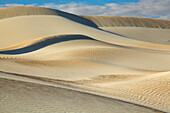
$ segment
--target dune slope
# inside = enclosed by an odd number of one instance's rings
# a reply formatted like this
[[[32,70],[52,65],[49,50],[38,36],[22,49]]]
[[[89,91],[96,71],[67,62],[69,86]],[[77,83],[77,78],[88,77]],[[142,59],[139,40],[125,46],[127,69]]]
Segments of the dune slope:
[[[0,19],[4,19],[18,16],[22,16],[26,15],[24,16],[33,15],[56,15],[61,16],[68,19],[78,22],[82,24],[91,26],[95,27],[97,25],[95,24],[91,21],[82,17],[76,15],[61,11],[47,8],[39,7],[10,7],[8,8],[1,8],[0,11]]]
[[[90,20],[95,23],[98,27],[141,27],[152,28],[169,29],[170,27],[170,20],[153,19],[146,18],[134,17],[128,17],[112,16],[81,16],[83,17]]]
[[[160,29],[152,28],[136,27],[99,27],[104,30],[112,33],[121,35],[125,37],[137,40],[148,42],[163,44],[170,44],[170,37],[169,39],[170,33],[170,29]]]
[[[112,113],[153,113],[170,112],[170,83],[170,65],[169,20],[162,20],[138,18],[126,17],[114,17],[92,16],[79,16],[47,8],[21,7],[15,8],[4,8],[0,9],[0,38],[0,91],[2,95],[0,95],[0,104],[4,105],[0,107],[3,112],[11,113],[24,112],[66,112],[70,113],[73,112],[77,113],[81,112]]]
[[[77,91],[70,90],[62,88],[32,83],[13,80],[7,79],[2,79],[1,77],[0,82],[1,88],[0,88],[2,92],[0,96],[0,101],[2,105],[3,106],[0,106],[2,112],[14,113],[18,112],[31,113],[29,112],[35,113],[39,112],[40,113],[48,112],[55,113],[53,112],[62,113],[66,112],[68,113],[72,112],[79,113],[81,112],[86,113],[84,112],[89,113],[94,112],[101,113],[105,112],[106,113],[113,113],[113,109],[114,109],[114,113],[126,113],[130,112],[137,113],[161,113],[161,112],[150,109],[140,106],[112,99],[86,93],[82,93]],[[63,101],[63,100],[67,99],[67,101]],[[10,95],[13,94],[15,95]],[[6,104],[9,103],[11,104]]]

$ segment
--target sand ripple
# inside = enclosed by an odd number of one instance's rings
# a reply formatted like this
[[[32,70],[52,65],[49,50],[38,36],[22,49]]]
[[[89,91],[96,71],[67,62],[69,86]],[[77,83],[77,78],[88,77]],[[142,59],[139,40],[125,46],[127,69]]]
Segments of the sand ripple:
[[[39,111],[54,112],[82,112],[113,113],[113,108],[115,113],[153,113],[170,112],[170,46],[168,41],[169,21],[163,20],[147,19],[127,17],[78,16],[63,12],[45,8],[12,8],[0,9],[0,19],[0,32],[1,36],[0,49],[0,90],[2,95],[0,95],[0,108],[4,113],[21,112],[35,112]],[[156,36],[153,32],[158,31]],[[145,31],[146,35],[142,35]],[[164,38],[159,37],[165,35]]]

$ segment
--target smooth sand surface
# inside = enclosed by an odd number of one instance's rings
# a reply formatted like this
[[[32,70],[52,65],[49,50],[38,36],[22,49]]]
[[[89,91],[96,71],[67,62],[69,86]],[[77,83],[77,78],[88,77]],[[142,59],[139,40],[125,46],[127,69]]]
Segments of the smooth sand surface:
[[[170,44],[170,29],[160,29],[152,28],[136,27],[99,27],[102,29],[110,32],[113,33],[121,35],[125,37],[134,39],[142,41],[155,43],[166,44]]]
[[[3,113],[33,112],[70,113],[125,113],[153,113],[170,112],[170,47],[169,42],[170,38],[169,29],[164,24],[169,25],[169,20],[144,19],[125,17],[116,18],[117,24],[123,22],[121,28],[108,23],[115,22],[115,19],[107,19],[103,17],[92,16],[92,17],[78,16],[45,8],[27,8],[21,7],[11,11],[11,8],[0,9],[1,12],[7,12],[7,14],[1,14],[0,25],[0,99],[0,108]],[[86,17],[89,21],[97,25],[98,27],[85,24]],[[149,27],[144,25],[150,21]],[[136,22],[132,28],[131,24]],[[81,24],[80,20],[85,22]],[[140,21],[144,22],[139,25]]]
[[[18,16],[22,16],[37,15],[56,15],[72,20],[82,24],[90,26],[97,27],[97,25],[93,22],[87,19],[77,15],[72,14],[58,10],[50,9],[51,8],[37,7],[10,7],[6,8],[1,8],[0,11],[0,19],[5,19]]]
[[[170,27],[170,20],[154,19],[146,18],[134,17],[118,16],[81,16],[87,19],[92,21],[93,22],[99,27],[137,27],[152,28],[169,29]]]
[[[73,34],[78,34],[85,35],[104,42],[120,45],[129,46],[134,47],[151,49],[162,50],[168,51],[170,48],[170,46],[168,45],[159,44],[146,42],[135,40],[118,35],[110,33],[91,27],[83,25],[60,16],[42,15],[34,15],[30,16],[19,16],[0,20],[0,31],[1,37],[3,40],[1,42],[0,49],[9,47],[26,41],[35,39],[40,38],[45,36],[54,35]],[[17,38],[10,38],[14,36]],[[17,31],[16,29],[17,26]]]

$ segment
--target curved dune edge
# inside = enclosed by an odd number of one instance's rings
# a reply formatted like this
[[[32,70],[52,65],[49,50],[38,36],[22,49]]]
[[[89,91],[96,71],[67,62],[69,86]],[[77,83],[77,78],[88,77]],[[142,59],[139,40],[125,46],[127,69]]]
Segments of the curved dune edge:
[[[90,26],[97,27],[93,22],[89,20],[79,16],[69,13],[62,11],[52,9],[48,8],[38,7],[11,7],[7,8],[0,8],[0,19],[5,19],[18,16],[22,16],[35,15],[56,15],[61,16],[68,19],[78,22],[82,24]]]
[[[146,76],[136,79],[132,79],[128,81],[114,82],[110,82],[110,79],[107,75],[107,79],[103,84],[103,80],[101,80],[105,77],[99,79],[96,83],[92,81],[95,81],[95,79],[93,79],[90,81],[80,81],[77,83],[82,83],[87,85],[96,87],[104,89],[114,95],[116,95],[119,97],[126,97],[123,99],[127,99],[129,101],[136,103],[154,108],[168,112],[170,112],[170,96],[169,98],[170,91],[170,82],[169,84],[170,78],[170,72],[162,72],[164,73],[151,74],[153,75]],[[108,82],[106,82],[107,81],[108,79]],[[115,78],[116,80],[116,77]]]
[[[109,43],[120,45],[136,47],[143,48],[158,50],[169,51],[170,46],[169,45],[146,42],[135,40],[125,37],[110,33],[101,30],[86,26],[83,25],[58,16],[25,16],[21,17],[17,17],[3,20],[0,21],[0,28],[0,32],[2,36],[2,43],[0,46],[2,48],[6,48],[26,41],[35,39],[39,37],[49,36],[51,35],[70,34],[78,34],[85,35],[91,37],[95,38],[94,39]],[[18,27],[17,31],[13,28]],[[7,33],[5,32],[9,31],[12,33]],[[16,35],[16,38],[11,38]],[[43,23],[40,21],[44,21]],[[9,27],[5,26],[10,26],[10,29]]]
[[[79,87],[84,90],[102,93],[105,95],[109,95],[112,97],[116,98],[141,105],[156,109],[163,111],[169,112],[169,101],[166,101],[170,98],[168,96],[170,92],[169,78],[169,72],[158,73],[156,71],[152,73],[156,73],[158,74],[149,74],[149,75],[144,72],[142,72],[146,74],[139,74],[140,78],[135,72],[133,75],[127,77],[128,74],[126,75],[106,76],[106,74],[98,78],[97,74],[86,78],[80,76],[79,80],[76,80],[73,76],[73,71],[70,77],[73,80],[68,80],[74,83],[82,84],[85,87]],[[67,50],[63,55],[63,50],[62,53],[62,57],[58,57],[54,58],[55,54],[50,54],[51,57],[47,56],[40,56],[44,54],[45,50],[49,50],[59,45],[57,44],[51,45],[47,47],[41,49],[37,51],[31,52],[27,54],[23,54],[23,58],[22,55],[16,56],[8,55],[3,58],[3,54],[0,61],[2,65],[0,67],[1,71],[8,72],[17,73],[20,75],[22,74],[36,78],[36,73],[33,74],[33,69],[39,75],[43,72],[45,75],[41,76],[43,79],[49,78],[53,80],[57,79],[58,74],[57,73],[57,66],[61,72],[60,66],[64,68],[64,72],[66,69],[71,69],[74,65],[79,64],[75,69],[81,69],[83,65],[87,67],[84,71],[87,71],[87,69],[93,70],[93,68],[89,67],[91,65],[89,61],[85,59],[85,63],[81,62],[80,63],[76,60],[72,62],[69,62],[63,65],[60,63],[65,63],[61,60],[59,63],[59,59],[63,59],[65,56],[68,61],[69,57],[73,55],[74,58],[79,59],[79,56],[91,59],[99,57],[100,60],[102,57],[109,60],[109,62],[118,62],[118,64],[121,64],[121,59],[117,61],[113,59],[116,59],[111,55],[123,53],[128,54],[130,51],[126,53],[122,51],[122,53],[118,48],[118,53],[114,49],[106,53],[106,50],[110,50],[110,46],[106,44],[101,42],[97,42],[94,40],[71,40],[73,41],[68,41],[60,43],[62,48],[67,44],[71,45],[76,44],[80,44],[80,45],[75,47],[76,48],[82,46],[82,50],[73,49],[73,52]],[[165,60],[165,63],[168,67],[168,54],[161,54],[158,52],[151,57],[156,58],[156,54],[158,54],[158,58],[163,55],[164,58],[160,61],[163,62],[163,59],[167,57]],[[50,77],[48,78],[47,73],[48,75],[47,69],[50,73],[50,68],[54,67],[55,71],[54,73],[55,77]],[[131,53],[136,56],[137,51],[144,56],[146,55],[148,56],[153,53],[147,52],[145,55],[142,51],[134,50],[135,54]],[[137,57],[138,60],[135,61],[134,56],[133,60],[139,65],[136,61],[141,61],[141,58]],[[148,67],[149,64],[144,63],[145,65],[141,67],[149,68]],[[101,44],[103,47],[107,47],[107,49],[104,48],[104,50],[95,48],[101,48]],[[105,70],[102,73],[108,69],[103,67],[103,61],[101,67]],[[162,69],[159,67],[162,64],[156,64],[158,65],[157,70]],[[60,78],[59,80],[67,80],[69,77],[66,76],[67,79]],[[54,64],[50,64],[48,61],[52,57],[51,62]],[[88,44],[90,41],[92,45],[90,48]],[[103,55],[94,53],[96,52],[103,53]],[[125,61],[122,61],[124,65],[126,61],[130,61],[126,59]],[[31,60],[23,60],[24,57]],[[95,64],[95,68],[99,68],[96,67],[100,64]],[[16,70],[15,66],[16,67],[22,70]],[[89,52],[92,51],[93,47],[95,52]],[[80,43],[84,42],[85,46]],[[154,58],[153,63],[156,63]],[[113,57],[112,61],[109,59]],[[37,61],[33,59],[35,59],[40,59]],[[111,67],[113,74],[113,67]],[[153,68],[152,70],[156,69],[154,66]],[[92,87],[90,90],[88,86]],[[123,50],[127,50],[124,47]],[[125,55],[119,55],[120,57]],[[100,70],[96,70],[97,73]],[[145,93],[149,91],[151,93]],[[37,54],[39,56],[34,56]],[[143,70],[140,68],[141,72]],[[27,74],[31,72],[32,74]],[[85,80],[88,78],[90,80]],[[158,99],[163,99],[161,101]],[[60,48],[61,50],[65,49]],[[46,60],[47,62],[43,62]],[[149,66],[153,66],[155,65],[151,65]],[[113,51],[113,53],[110,52]],[[166,68],[169,69],[169,67]],[[147,60],[142,60],[145,61]],[[46,71],[42,72],[41,71]],[[74,84],[73,85],[75,88]],[[75,86],[78,87],[80,86]]]
[[[136,27],[100,27],[100,29],[107,31],[111,33],[118,34],[128,38],[142,41],[147,42],[162,44],[169,44],[170,46],[170,37],[169,39],[170,33],[170,29],[162,29],[152,28]]]
[[[78,88],[74,89],[70,89],[68,85],[68,88],[60,86],[55,83],[55,85],[50,82],[46,82],[41,80],[42,82],[39,81],[34,79],[34,81],[30,78],[23,78],[22,76],[22,80],[17,80],[17,76],[15,79],[5,78],[0,78],[1,79],[0,83],[3,88],[0,89],[2,90],[8,90],[12,91],[11,93],[19,95],[22,99],[19,98],[17,102],[18,104],[13,104],[16,103],[16,102],[15,98],[11,98],[11,96],[5,91],[1,93],[1,97],[8,97],[1,99],[3,106],[7,106],[0,109],[3,111],[6,111],[6,107],[11,105],[6,102],[10,101],[13,105],[10,110],[13,112],[17,111],[24,112],[25,109],[28,113],[28,111],[33,112],[29,110],[35,109],[34,110],[36,113],[37,109],[37,104],[39,109],[38,110],[39,113],[42,109],[44,113],[46,110],[52,112],[59,112],[59,109],[63,109],[61,110],[60,111],[64,112],[70,112],[70,111],[75,112],[79,112],[84,111],[89,112],[93,112],[104,113],[102,112],[112,113],[114,108],[114,113],[126,113],[127,110],[131,112],[150,113],[162,113],[162,111],[155,110],[144,106],[135,105],[135,104],[111,98],[108,98],[104,96],[95,94],[89,92],[85,92],[78,90]],[[25,103],[22,101],[26,101],[24,97],[25,97],[25,93],[28,92],[32,95],[31,97],[32,97],[36,96],[34,94],[39,92],[39,94],[41,90],[41,95],[32,102],[32,98],[30,98],[28,102],[26,103],[29,104],[31,100],[31,106],[28,106],[24,105],[24,110],[20,109],[22,105],[18,106],[15,106],[21,103]],[[68,103],[58,101],[61,99],[62,100],[68,97],[67,95],[65,98],[65,94],[67,94],[72,97],[75,97],[75,94],[78,99],[77,101],[75,98],[71,98],[72,101]],[[75,101],[79,104],[86,106],[86,109],[82,108],[82,106],[78,107],[76,106],[78,106],[75,102]],[[67,106],[65,109],[60,107],[60,106],[56,108],[57,103],[63,106]],[[47,94],[48,92],[50,96],[46,96],[40,99],[40,98],[43,94]],[[48,97],[48,102],[52,104],[48,104],[48,108],[46,108],[47,103],[46,98]],[[52,107],[53,104],[55,109],[48,109]],[[57,100],[57,102],[52,101],[51,101],[50,97],[53,100]],[[52,93],[52,96],[51,92],[57,91],[56,93]],[[97,106],[101,104],[101,103],[103,104],[99,107]],[[80,96],[76,93],[80,93],[81,95]],[[98,108],[97,111],[93,108]],[[9,76],[11,75],[9,74],[5,74]],[[11,84],[10,86],[6,84]],[[29,96],[25,98],[29,98],[30,96]],[[44,103],[45,98],[45,104],[41,104]],[[66,105],[68,104],[71,105],[71,106]],[[70,93],[68,93],[67,90],[70,92]],[[94,103],[94,99],[96,100]],[[72,94],[71,92],[75,92],[73,93]],[[110,102],[106,101],[109,100]],[[81,103],[78,102],[81,101]],[[2,72],[0,75],[1,76]],[[61,89],[63,90],[59,90],[60,89]],[[58,91],[60,92],[59,94]],[[69,107],[69,111],[68,110]]]
[[[91,37],[85,35],[75,34],[61,34],[63,35],[58,35],[42,37],[28,41],[20,43],[10,47],[6,48],[0,49],[0,54],[10,54],[8,55],[17,54],[22,54],[30,52],[35,51],[42,48],[50,45],[59,43],[67,41],[78,40],[92,40],[100,42],[105,44],[109,46],[113,46],[122,48],[133,49],[147,51],[149,51],[163,53],[170,53],[170,51],[166,51],[150,49],[134,47],[119,45],[106,42],[95,39]]]
[[[41,16],[23,16],[11,18],[3,20],[0,21],[0,28],[0,32],[2,36],[2,43],[0,46],[2,48],[6,48],[26,41],[35,39],[39,37],[49,36],[51,35],[70,34],[80,34],[85,35],[104,42],[120,45],[136,47],[143,48],[158,50],[169,51],[170,46],[169,45],[146,42],[136,40],[125,37],[119,35],[106,32],[99,29],[94,28],[77,23],[65,18],[58,16],[45,16],[39,15]],[[19,27],[17,31],[16,32],[15,27]],[[16,36],[15,40],[11,37]],[[5,32],[9,31],[12,33],[7,33]]]
[[[146,18],[134,17],[112,16],[84,16],[83,14],[82,18],[83,17],[90,20],[95,23],[98,27],[138,27],[155,28],[166,29],[170,29],[170,20],[154,19]]]
[[[95,112],[94,108],[100,107],[104,113],[109,109],[111,113],[113,112],[113,107],[117,110],[116,113],[125,113],[129,110],[131,112],[141,113],[170,112],[170,52],[170,48],[168,35],[170,23],[170,20],[164,20],[128,17],[102,16],[79,16],[52,9],[33,7],[16,7],[12,8],[4,8],[0,9],[0,32],[2,41],[0,41],[0,80],[0,86],[2,83],[4,87],[0,87],[0,92],[3,92],[3,97],[0,93],[0,102],[4,103],[2,109],[6,112],[5,105],[9,106],[9,110],[24,110],[24,107],[18,108],[28,102],[26,107],[34,105],[33,108],[50,110],[59,106],[59,109],[65,107],[59,104],[66,105],[67,111],[70,106],[72,110],[84,112],[80,110],[87,109],[80,103],[85,103],[85,106],[89,107],[94,104],[89,103],[99,104],[99,106],[91,108]],[[144,36],[142,40],[132,39],[138,36],[141,38]],[[154,36],[154,31],[159,31],[158,36]],[[122,27],[119,32],[114,31],[118,27]],[[69,97],[69,102],[62,102]],[[51,107],[46,108],[48,101]],[[128,28],[134,28],[134,30],[128,31]],[[139,34],[135,30],[141,30]],[[60,103],[54,103],[58,99]],[[52,86],[54,89],[48,91]],[[131,31],[137,34],[130,34]],[[151,37],[148,42],[147,37]],[[42,105],[43,101],[47,104]],[[93,102],[99,99],[101,101]],[[142,35],[144,32],[147,36]],[[167,30],[166,33],[161,32]],[[105,97],[109,97],[108,101]],[[163,37],[162,40],[158,38]]]
[[[93,62],[110,65],[113,65],[125,68],[150,71],[168,71],[170,67],[170,61],[169,56],[170,58],[170,53],[168,52],[156,50],[144,49],[117,45],[104,42],[96,40],[87,36],[81,35],[60,35],[58,36],[46,37],[41,39],[41,38],[36,40],[31,43],[30,42],[25,46],[20,48],[8,50],[0,51],[0,58],[9,60],[12,59],[17,59],[21,61],[25,59],[29,59],[29,61],[33,61],[34,63],[38,61],[40,61],[48,64],[49,63],[53,61],[56,61],[56,63],[61,60],[65,61],[69,60],[74,61],[78,60],[78,62]],[[163,60],[159,61],[157,61],[161,58]],[[128,56],[126,55],[130,56],[132,57],[126,57]],[[58,43],[58,42],[62,42],[63,43]],[[23,45],[22,43],[21,46]],[[28,54],[23,54],[26,53]],[[14,56],[11,55],[13,54]],[[156,60],[157,62],[154,61]]]
[[[163,91],[161,91],[160,92],[161,88],[157,87],[159,91],[155,91],[154,93],[159,93],[155,95],[150,94],[152,95],[149,98],[148,96],[142,97],[143,96],[149,94],[150,90],[152,90],[152,85],[146,83],[147,87],[145,86],[145,82],[142,86],[142,91],[138,86],[139,82],[145,80],[150,80],[146,82],[153,84],[152,83],[152,79],[160,79],[161,76],[161,80],[158,81],[162,82],[165,82],[165,85],[165,86],[169,86],[166,83],[168,83],[168,80],[165,80],[166,78],[162,81],[162,73],[155,74],[148,77],[147,75],[136,78],[138,79],[133,79],[122,82],[119,81],[119,76],[121,77],[120,75],[116,75],[117,77],[113,78],[115,77],[110,76],[106,76],[107,79],[104,80],[106,80],[103,84],[103,80],[104,76],[90,80],[86,81],[67,81],[50,79],[46,78],[38,77],[23,75],[16,74],[12,73],[0,72],[1,73],[7,74],[9,75],[5,77],[5,76],[1,78],[6,78],[19,81],[23,81],[27,82],[36,83],[44,85],[58,87],[66,89],[71,89],[71,90],[80,92],[85,93],[92,94],[104,97],[115,99],[122,102],[128,103],[153,110],[155,112],[169,112],[169,100],[168,102],[169,97],[168,96],[170,87],[167,87],[167,89]],[[161,96],[166,100],[162,101],[158,101],[158,100],[155,99],[161,99],[159,97],[160,94],[164,94]],[[129,89],[131,88],[131,84],[132,85],[136,86],[136,89]],[[156,102],[160,102],[158,103],[150,103],[153,98]],[[121,86],[128,85],[129,87],[130,88],[125,88]],[[100,81],[92,82],[96,79],[97,79]],[[125,89],[125,91],[118,89],[121,88]],[[168,76],[169,76],[169,72],[165,72]],[[108,87],[110,83],[111,85],[112,83],[111,87]],[[140,91],[142,92],[136,93],[136,92]],[[113,80],[115,82],[110,82]],[[134,99],[134,98],[138,98],[139,99]],[[145,101],[141,100],[144,99],[145,99]],[[156,95],[158,95],[158,98],[157,97]],[[162,102],[164,102],[165,103],[160,103]],[[141,94],[144,93],[144,95]],[[13,75],[15,76],[10,76]],[[104,91],[103,89],[104,86]],[[136,84],[135,82],[136,80]],[[102,81],[102,85],[101,83]]]
[[[82,40],[82,39],[86,40],[84,39],[89,40],[96,40],[94,39],[84,35],[80,35],[76,34],[77,35],[71,34],[70,35],[68,34],[65,35],[50,36],[46,37],[40,38],[33,40],[21,43],[22,44],[18,44],[8,48],[2,49],[0,49],[0,54],[22,54],[34,51],[50,45],[63,42],[67,41],[76,40]]]
[[[95,74],[94,78],[87,80],[83,80],[83,78],[80,80],[74,81],[76,80],[69,80],[73,83],[77,83],[81,85],[81,84],[84,86],[82,87],[78,85],[72,85],[73,87],[77,87],[84,90],[89,91],[98,92],[103,95],[108,96],[129,102],[135,103],[141,105],[167,112],[169,112],[169,108],[168,106],[169,104],[167,100],[169,99],[168,94],[169,96],[169,72],[162,72],[164,73],[151,74],[147,75],[147,74],[139,76],[133,76],[119,75],[107,76],[105,75],[98,78]],[[11,69],[15,69],[12,66],[19,68],[23,67],[24,65],[28,67],[24,68],[29,71],[29,66],[30,64],[34,65],[36,63],[32,64],[33,63],[31,60],[29,65],[28,61],[26,64],[23,59],[19,59],[20,63],[15,59],[16,55],[15,57],[11,59],[8,57],[2,62],[1,63],[1,71],[4,67],[8,67],[7,72]],[[49,70],[51,66],[54,66],[54,65],[48,65],[48,62],[44,62],[44,65],[39,59],[39,61],[40,65],[36,65],[32,67],[35,68],[41,66],[41,68],[46,71],[46,70],[42,68],[44,66],[43,65]],[[27,75],[28,72],[27,72],[26,72],[22,69],[28,77],[30,76],[34,78],[38,78],[33,74]],[[81,41],[79,40],[75,40],[73,41],[69,41],[65,43],[68,43]],[[47,76],[47,71],[42,79],[46,79],[46,77],[49,79]],[[60,64],[62,62],[56,63],[58,62],[51,61],[56,65]],[[50,79],[53,81],[55,81],[56,76]],[[83,51],[83,57],[87,53]],[[31,53],[32,58],[34,58],[34,54]],[[72,62],[71,64],[73,68],[74,67]],[[74,74],[73,73],[71,77],[72,79]],[[40,57],[41,59],[41,54],[38,54]],[[44,57],[48,59],[51,57]],[[55,76],[57,71],[55,67],[56,73],[55,71]],[[162,100],[160,102],[160,95]],[[96,55],[98,56],[94,56],[95,58],[100,55]],[[62,46],[64,46],[64,43],[62,43]],[[67,53],[66,56],[70,56]],[[45,60],[43,57],[41,60]],[[76,64],[75,60],[73,64]],[[83,65],[85,64],[81,63],[79,64]],[[88,65],[86,64],[87,68],[90,64]],[[50,67],[48,69],[46,65]],[[61,77],[59,81],[62,81]],[[91,39],[87,42],[92,41]],[[82,41],[80,42],[84,41],[86,40],[80,40]],[[12,65],[12,62],[16,62],[14,63]],[[44,72],[38,72],[40,73],[38,74],[42,73]],[[156,85],[158,87],[153,87]],[[151,93],[146,93],[146,92],[150,92]],[[11,72],[15,72],[14,70]],[[23,73],[19,73],[19,75],[21,74]],[[93,68],[88,67],[91,69]],[[41,48],[44,49],[46,48]],[[38,71],[40,70],[35,70]]]
[[[94,27],[116,27],[114,26],[121,27],[142,27],[153,28],[170,29],[170,20],[152,19],[147,18],[131,17],[110,16],[79,16],[61,11],[53,9],[48,8],[36,7],[10,7],[8,8],[1,8],[0,11],[0,19],[3,19],[17,16],[32,15],[56,15],[61,16],[86,25]]]

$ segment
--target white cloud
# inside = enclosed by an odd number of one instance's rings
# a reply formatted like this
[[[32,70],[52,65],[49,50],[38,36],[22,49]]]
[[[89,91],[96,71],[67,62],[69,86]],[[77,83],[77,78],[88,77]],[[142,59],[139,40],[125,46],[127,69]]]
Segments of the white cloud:
[[[24,6],[24,4],[6,4],[3,6],[8,7],[15,7],[20,6]]]
[[[26,7],[36,6],[38,4],[26,4],[28,5],[20,4],[3,4],[5,5],[0,5],[0,8],[11,7],[17,7],[28,6]]]
[[[68,12],[76,14],[85,15],[105,15],[124,16],[129,16],[142,17],[157,18],[166,19],[170,19],[170,0],[140,0],[139,2],[135,3],[126,3],[122,4],[112,3],[106,4],[102,6],[100,5],[90,5],[81,3],[77,3],[73,2],[66,4],[62,4],[46,3],[42,5],[38,5],[41,7],[45,7],[57,9]],[[21,6],[24,4],[13,4],[13,6]],[[5,7],[11,7],[10,4],[6,4]],[[0,6],[1,8],[2,6],[2,5]],[[26,6],[28,6],[27,4]]]
[[[165,19],[170,19],[170,0],[140,0],[139,2],[135,3],[130,3],[120,4],[112,3],[106,4],[102,6],[96,5],[90,5],[79,3],[74,3],[74,2],[67,4],[62,4],[60,5],[51,3],[47,3],[41,6],[46,7],[53,8],[62,10],[68,12],[76,14],[85,15],[107,15],[124,16],[128,16],[143,17],[147,17],[151,18],[153,17]]]

